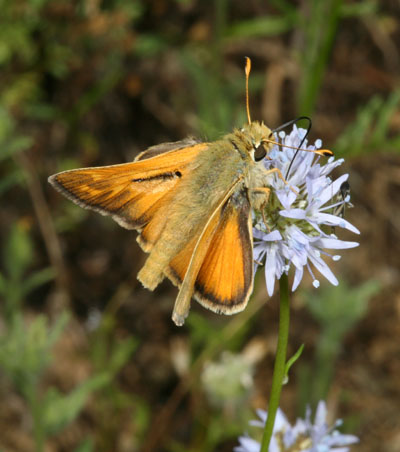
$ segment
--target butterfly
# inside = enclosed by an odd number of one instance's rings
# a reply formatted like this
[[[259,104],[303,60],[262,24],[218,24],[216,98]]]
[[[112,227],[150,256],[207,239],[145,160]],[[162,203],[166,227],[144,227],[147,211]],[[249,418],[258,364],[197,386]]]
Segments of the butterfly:
[[[248,96],[248,81],[251,65],[247,57],[246,68],[246,102],[248,123],[214,142],[202,142],[193,138],[154,146],[139,154],[133,162],[108,166],[77,169],[62,172],[49,177],[50,184],[68,198],[80,206],[110,216],[123,228],[138,230],[137,240],[142,249],[150,254],[137,277],[145,287],[153,291],[166,276],[180,289],[171,316],[176,325],[183,325],[189,311],[192,297],[205,307],[217,313],[232,314],[242,311],[247,304],[253,288],[253,260],[252,209],[261,210],[266,204],[270,195],[269,180],[274,173],[286,182],[278,168],[265,169],[264,160],[275,144],[273,131],[261,122],[251,121]],[[311,151],[322,155],[332,155],[330,150]]]

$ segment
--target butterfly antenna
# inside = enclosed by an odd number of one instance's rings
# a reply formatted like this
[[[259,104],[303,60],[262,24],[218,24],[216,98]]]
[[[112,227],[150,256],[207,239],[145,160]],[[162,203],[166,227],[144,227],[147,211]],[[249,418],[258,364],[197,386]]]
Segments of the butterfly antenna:
[[[327,149],[314,149],[316,150],[310,149],[303,149],[305,148],[291,146],[277,142],[273,140],[266,139],[262,141],[265,142],[273,144],[274,144],[283,148],[288,148],[297,150],[296,151],[296,156],[298,150],[299,151],[310,152],[318,155],[325,156],[329,157],[334,155],[332,151]],[[291,164],[293,162],[294,158],[294,156],[292,160]]]
[[[250,110],[249,103],[249,87],[248,89],[249,81],[249,77],[251,69],[251,60],[249,57],[245,57],[246,59],[245,71],[246,79],[246,108],[248,123],[251,124]]]
[[[296,122],[301,119],[304,119],[308,121],[308,126],[305,134],[301,141],[299,146],[294,155],[291,161],[286,174],[286,178],[288,178],[290,170],[297,155],[308,135],[311,129],[312,125],[312,123],[311,118],[304,116],[298,117]],[[330,155],[333,155],[332,151]],[[326,153],[322,155],[327,155]]]
[[[312,124],[311,118],[310,118],[307,116],[300,116],[296,118],[287,122],[272,130],[273,133],[279,132],[279,131],[296,123],[301,120],[307,120],[309,124],[308,128],[307,129],[306,136],[307,136],[311,128]]]
[[[302,149],[301,147],[306,139],[310,131],[312,126],[312,122],[310,118],[306,116],[300,116],[300,117],[285,123],[277,128],[271,131],[275,133],[291,125],[296,123],[301,120],[308,120],[308,126],[306,132],[301,141],[298,147],[293,147],[274,142],[274,144],[277,144],[282,147],[288,147],[296,150],[296,151],[290,163],[287,171],[285,177],[287,179],[289,175],[290,170],[297,155],[299,151],[305,151],[314,153],[318,155],[328,156],[329,157],[334,155],[332,151],[326,149],[318,150],[314,150]],[[271,142],[270,140],[267,141]]]

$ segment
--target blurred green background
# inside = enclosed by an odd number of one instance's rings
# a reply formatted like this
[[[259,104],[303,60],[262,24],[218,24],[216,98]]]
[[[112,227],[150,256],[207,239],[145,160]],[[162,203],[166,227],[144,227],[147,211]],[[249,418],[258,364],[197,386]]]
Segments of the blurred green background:
[[[135,278],[146,257],[135,242],[136,234],[118,227],[111,219],[83,210],[63,198],[47,184],[47,176],[64,169],[126,162],[150,145],[180,139],[190,134],[213,140],[245,122],[244,79],[244,55],[252,58],[250,97],[252,117],[275,127],[301,114],[313,116],[312,141],[317,138],[347,162],[336,173],[349,172],[354,208],[347,212],[348,218],[362,231],[359,248],[345,252],[333,269],[341,282],[336,289],[325,283],[316,291],[307,279],[293,296],[289,355],[305,344],[303,355],[291,370],[289,383],[284,388],[281,406],[292,422],[304,413],[305,406],[326,398],[332,418],[344,418],[343,430],[358,435],[361,441],[352,451],[400,451],[400,51],[400,6],[397,0],[202,1],[189,0],[0,0],[0,299],[0,452],[70,452],[231,451],[257,408],[266,408],[271,380],[278,321],[277,295],[268,300],[262,274],[258,276],[256,289],[246,311],[231,318],[217,316],[194,304],[185,328],[178,328],[169,320],[177,290],[167,281],[153,293],[142,288]],[[354,240],[354,235],[340,232],[340,238]]]

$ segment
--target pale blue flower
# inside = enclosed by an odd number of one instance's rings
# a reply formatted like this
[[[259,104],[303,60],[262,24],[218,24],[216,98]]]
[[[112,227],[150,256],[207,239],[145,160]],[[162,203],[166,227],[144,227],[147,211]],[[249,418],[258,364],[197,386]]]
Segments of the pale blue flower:
[[[325,402],[320,401],[318,405],[313,424],[311,420],[311,411],[308,407],[305,419],[298,419],[293,427],[289,422],[281,409],[278,409],[273,430],[273,435],[269,447],[269,452],[285,452],[290,450],[292,452],[347,452],[350,450],[348,446],[359,441],[356,436],[347,434],[342,434],[336,429],[342,422],[338,421],[330,428],[326,422],[327,410]],[[261,446],[259,442],[247,436],[238,437],[240,445],[234,448],[234,452],[260,452]],[[267,416],[266,411],[258,410],[257,413],[261,420],[251,421],[250,425],[264,428]]]
[[[332,170],[343,163],[343,159],[325,158],[312,153],[299,151],[294,159],[295,149],[276,146],[269,154],[270,159],[265,162],[266,168],[279,168],[287,183],[273,173],[270,178],[271,195],[263,216],[268,220],[266,226],[261,215],[257,216],[253,232],[254,238],[254,258],[256,268],[264,262],[267,289],[269,296],[273,294],[276,279],[280,279],[283,273],[287,273],[293,264],[294,270],[293,291],[297,288],[303,276],[305,267],[312,277],[314,286],[318,287],[320,283],[314,275],[313,268],[317,269],[333,286],[339,283],[324,259],[338,260],[341,256],[325,251],[352,248],[358,246],[357,242],[339,240],[331,230],[335,227],[343,228],[359,235],[359,230],[337,213],[341,204],[351,206],[349,197],[337,200],[342,185],[349,179],[347,173],[334,180],[329,177]],[[298,147],[306,131],[295,126],[289,135],[279,132],[281,144]],[[308,146],[306,139],[301,148],[313,150],[321,148],[321,140],[317,140],[313,146]]]

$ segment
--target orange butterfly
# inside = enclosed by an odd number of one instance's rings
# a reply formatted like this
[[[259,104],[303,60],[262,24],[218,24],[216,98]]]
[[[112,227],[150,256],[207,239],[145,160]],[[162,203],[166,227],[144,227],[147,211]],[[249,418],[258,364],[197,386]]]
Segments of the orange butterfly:
[[[251,209],[261,209],[268,201],[270,191],[268,180],[272,172],[285,180],[277,168],[266,170],[263,161],[274,144],[272,131],[262,123],[250,120],[248,94],[248,79],[251,61],[247,58],[246,71],[246,100],[248,123],[241,130],[236,130],[217,141],[208,143],[189,138],[181,141],[154,146],[138,155],[134,162],[102,167],[79,169],[61,172],[50,177],[49,182],[64,195],[82,207],[110,216],[122,226],[128,229],[136,229],[139,233],[137,240],[142,249],[150,254],[137,277],[147,289],[153,290],[166,276],[180,289],[175,304],[172,317],[176,325],[182,325],[188,314],[192,297],[205,307],[217,313],[232,314],[242,311],[247,303],[253,288],[253,246]],[[324,155],[331,152],[321,150],[315,152]]]

